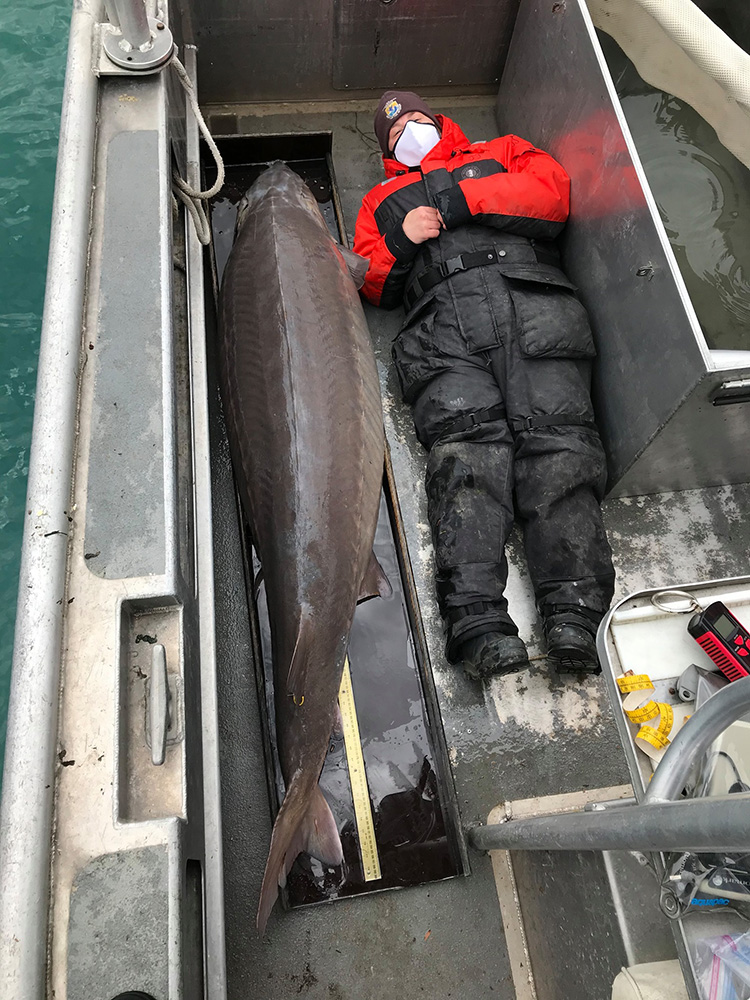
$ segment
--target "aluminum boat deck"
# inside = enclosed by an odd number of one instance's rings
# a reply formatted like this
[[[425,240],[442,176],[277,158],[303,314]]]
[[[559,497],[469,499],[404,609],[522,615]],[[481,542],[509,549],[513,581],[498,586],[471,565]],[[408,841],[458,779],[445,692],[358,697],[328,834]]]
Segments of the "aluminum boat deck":
[[[196,120],[174,64],[137,77],[106,54],[119,37],[98,0],[77,0],[73,13],[30,476],[0,834],[0,993],[9,1000],[110,1000],[136,990],[152,999],[385,1000],[404,996],[462,1000],[601,1000],[623,966],[675,958],[675,945],[654,878],[627,852],[513,851],[514,884],[465,835],[503,802],[572,796],[574,802],[626,796],[630,777],[604,679],[550,674],[518,534],[509,543],[509,604],[532,658],[531,670],[479,686],[446,662],[433,585],[433,561],[423,486],[425,460],[391,365],[390,346],[403,314],[365,307],[381,380],[392,481],[419,613],[418,628],[461,833],[459,855],[471,874],[273,914],[262,941],[253,925],[272,824],[241,528],[216,380],[213,261],[169,189],[173,169],[199,188],[203,163]],[[329,136],[336,198],[350,237],[363,195],[383,177],[371,122],[378,91],[394,84],[419,88],[475,141],[511,129],[541,145],[570,140],[562,159],[582,193],[565,236],[566,265],[593,317],[599,345],[596,397],[614,487],[603,508],[617,570],[617,600],[638,590],[744,575],[750,549],[747,369],[744,351],[720,367],[705,344],[608,77],[583,0],[511,0],[459,10],[440,0],[424,19],[401,18],[399,4],[317,3],[302,16],[293,0],[245,11],[197,0],[180,11],[150,3],[154,35],[170,28],[215,136]],[[424,37],[443,76],[430,77]]]

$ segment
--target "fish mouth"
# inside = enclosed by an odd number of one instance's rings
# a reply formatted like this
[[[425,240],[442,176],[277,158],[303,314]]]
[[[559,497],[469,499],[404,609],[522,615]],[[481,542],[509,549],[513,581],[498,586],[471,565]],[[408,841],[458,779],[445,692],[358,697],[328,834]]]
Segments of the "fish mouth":
[[[235,232],[235,237],[240,231],[252,209],[267,197],[277,197],[283,201],[289,200],[297,205],[301,202],[311,213],[317,215],[321,214],[316,199],[303,179],[282,161],[274,161],[263,171],[243,196],[239,204]]]

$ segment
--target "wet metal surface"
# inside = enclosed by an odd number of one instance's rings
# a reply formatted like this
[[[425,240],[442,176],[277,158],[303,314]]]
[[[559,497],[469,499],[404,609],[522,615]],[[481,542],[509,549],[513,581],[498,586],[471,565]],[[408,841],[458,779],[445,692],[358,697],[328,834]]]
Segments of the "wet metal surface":
[[[170,498],[165,495],[172,441],[165,440],[165,411],[170,387],[163,385],[163,355],[171,352],[168,336],[172,321],[164,314],[160,295],[162,232],[168,222],[162,216],[159,228],[159,132],[154,129],[116,132],[109,144],[104,184],[105,204],[101,242],[101,271],[99,283],[90,294],[98,296],[98,326],[88,331],[89,363],[96,366],[88,478],[86,533],[86,554],[89,570],[107,579],[164,573],[170,541],[166,536],[165,515]],[[146,233],[130,225],[133,214],[156,222]],[[132,260],[132,267],[123,273],[122,259]],[[136,164],[149,164],[142,177]],[[122,447],[125,440],[135,443],[133,449]]]
[[[250,96],[263,101],[320,100],[345,97],[366,87],[375,101],[383,89],[393,86],[409,89],[426,86],[444,90],[462,87],[474,95],[494,88],[510,37],[519,0],[482,0],[467,7],[443,0],[417,5],[359,0],[311,0],[303,5],[296,0],[278,0],[263,4],[214,3],[209,0],[196,0],[190,6],[194,40],[200,51],[201,96],[210,101],[238,101]]]
[[[360,0],[333,0],[333,86],[338,90],[384,90],[397,84],[399,89],[413,90],[448,81],[454,86],[471,85],[475,88],[498,81],[507,50],[517,9],[515,0],[480,1],[469,5],[456,5],[445,0],[435,0],[421,8],[419,17],[410,16],[407,12],[390,6],[391,1],[368,5]]]
[[[627,960],[611,901],[601,854],[569,852],[514,852],[513,861],[517,882],[522,888],[521,904],[530,953],[538,958],[534,965],[538,1000],[557,1000],[561,998],[608,997],[614,979]],[[556,956],[542,967],[538,957],[544,953]]]

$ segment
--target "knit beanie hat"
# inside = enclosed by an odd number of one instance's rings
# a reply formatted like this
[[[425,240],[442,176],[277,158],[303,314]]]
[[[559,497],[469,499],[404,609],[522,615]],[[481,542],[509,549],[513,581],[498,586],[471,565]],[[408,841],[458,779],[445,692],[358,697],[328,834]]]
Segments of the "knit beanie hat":
[[[384,156],[389,156],[388,139],[391,126],[402,116],[410,112],[420,112],[431,119],[439,130],[440,127],[435,115],[426,103],[416,94],[412,92],[389,90],[384,93],[379,102],[374,119],[374,130]]]

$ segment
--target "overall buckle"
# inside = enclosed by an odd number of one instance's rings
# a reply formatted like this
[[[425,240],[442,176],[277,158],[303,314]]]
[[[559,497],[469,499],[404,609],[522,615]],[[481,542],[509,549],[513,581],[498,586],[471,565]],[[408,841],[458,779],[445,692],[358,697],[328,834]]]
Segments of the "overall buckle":
[[[463,255],[458,255],[458,256],[445,260],[443,266],[445,277],[447,277],[457,272],[467,270],[463,259]]]

